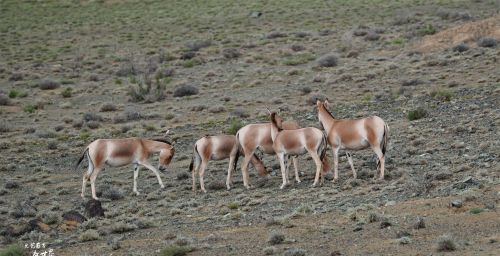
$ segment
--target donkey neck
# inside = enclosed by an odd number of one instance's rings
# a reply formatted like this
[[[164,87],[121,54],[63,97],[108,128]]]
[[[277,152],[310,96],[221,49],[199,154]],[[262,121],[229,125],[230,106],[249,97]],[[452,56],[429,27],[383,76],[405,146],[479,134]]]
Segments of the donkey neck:
[[[327,132],[336,120],[326,109],[321,109],[319,112],[318,117],[319,115],[319,120],[323,126],[324,130]]]
[[[143,145],[151,152],[159,152],[166,149],[168,145],[169,144],[165,144],[167,143],[151,140],[143,140]]]
[[[271,123],[271,137],[273,142],[274,142],[280,131],[279,127],[276,124],[274,120],[272,120]]]

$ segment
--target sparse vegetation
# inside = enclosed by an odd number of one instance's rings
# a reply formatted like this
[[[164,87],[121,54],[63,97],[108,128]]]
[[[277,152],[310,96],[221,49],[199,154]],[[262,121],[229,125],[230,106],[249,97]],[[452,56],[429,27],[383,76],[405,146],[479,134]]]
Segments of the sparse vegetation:
[[[234,119],[231,119],[229,127],[226,129],[226,133],[228,134],[235,135],[241,127],[243,127],[244,124],[242,123],[240,119],[236,118],[232,118]]]
[[[174,91],[173,96],[176,97],[183,97],[188,96],[195,95],[199,93],[199,91],[197,87],[192,85],[181,85],[183,86],[178,86]]]
[[[38,87],[42,90],[52,90],[60,87],[60,83],[56,81],[49,79],[43,79],[45,80],[41,80],[38,84]]]
[[[332,54],[326,54],[328,55],[321,56],[321,57],[317,59],[317,62],[320,67],[332,67],[337,66],[338,62],[338,57]]]
[[[268,243],[272,245],[275,245],[283,243],[285,240],[285,235],[281,233],[275,232],[275,231],[270,233],[268,240]]]
[[[427,25],[422,28],[421,28],[418,30],[419,34],[424,35],[431,35],[435,34],[437,30],[436,29],[432,24],[427,24]]]
[[[235,210],[239,208],[239,204],[236,202],[232,202],[230,203],[226,206],[230,209]]]
[[[457,246],[453,239],[449,236],[447,235],[443,235],[438,238],[437,245],[437,251],[442,252],[451,251],[455,251],[457,248]]]
[[[413,121],[416,120],[421,119],[427,116],[427,111],[424,109],[420,107],[416,109],[408,111],[407,117],[409,121]]]
[[[22,256],[26,254],[26,253],[22,247],[17,244],[11,244],[0,251],[0,256]]]
[[[116,104],[115,106],[113,103],[107,103],[103,105],[102,105],[100,109],[100,112],[112,112],[117,110]]]
[[[89,229],[85,231],[79,236],[80,241],[85,242],[89,241],[98,240],[100,239],[100,236],[96,229]]]
[[[10,101],[9,97],[6,95],[0,93],[0,106],[5,106],[10,105],[11,102]]]
[[[438,100],[443,101],[450,101],[453,96],[452,92],[446,89],[440,88],[435,88],[430,92],[430,96]]]
[[[73,97],[72,96],[72,90],[74,90],[70,87],[68,87],[64,89],[61,93],[62,97],[67,98]]]
[[[173,245],[175,244],[171,245],[170,245],[160,251],[160,255],[163,256],[183,256],[188,254],[189,252],[193,251],[193,248],[186,246]]]
[[[478,214],[484,211],[482,208],[477,208],[478,207],[474,208],[472,208],[468,211],[472,214]]]
[[[481,37],[477,42],[478,46],[483,47],[487,47],[491,48],[492,47],[496,47],[498,43],[498,42],[495,38],[487,37]]]

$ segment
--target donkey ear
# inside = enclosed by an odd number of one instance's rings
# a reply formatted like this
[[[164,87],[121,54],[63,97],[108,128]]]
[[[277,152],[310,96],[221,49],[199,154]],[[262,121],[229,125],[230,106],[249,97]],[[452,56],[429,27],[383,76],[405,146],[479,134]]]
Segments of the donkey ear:
[[[328,99],[326,99],[324,103],[327,108],[329,108],[330,102],[329,104]]]
[[[316,104],[318,107],[322,104],[321,103],[320,99],[317,99]]]

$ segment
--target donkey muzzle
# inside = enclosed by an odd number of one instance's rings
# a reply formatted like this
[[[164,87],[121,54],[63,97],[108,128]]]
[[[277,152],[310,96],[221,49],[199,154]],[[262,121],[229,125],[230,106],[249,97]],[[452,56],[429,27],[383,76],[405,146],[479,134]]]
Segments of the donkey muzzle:
[[[161,164],[159,167],[158,165],[158,170],[163,171],[167,170],[166,169],[166,167],[162,166]]]

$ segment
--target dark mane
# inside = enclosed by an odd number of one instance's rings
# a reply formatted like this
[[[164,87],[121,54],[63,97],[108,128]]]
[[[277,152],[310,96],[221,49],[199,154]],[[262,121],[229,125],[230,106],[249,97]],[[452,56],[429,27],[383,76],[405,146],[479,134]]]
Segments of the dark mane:
[[[165,138],[153,138],[149,140],[160,142],[165,143],[169,145],[173,145],[171,144],[173,143]]]
[[[322,105],[325,111],[334,119],[335,119],[335,118],[327,108],[324,104]]]

